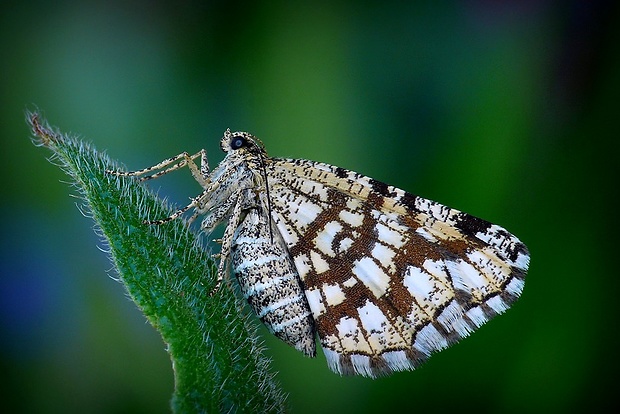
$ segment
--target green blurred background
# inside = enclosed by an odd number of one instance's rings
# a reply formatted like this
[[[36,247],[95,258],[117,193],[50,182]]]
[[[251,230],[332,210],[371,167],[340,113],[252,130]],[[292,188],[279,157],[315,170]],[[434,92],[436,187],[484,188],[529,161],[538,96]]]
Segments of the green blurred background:
[[[294,6],[286,2],[110,1],[4,1],[0,7],[0,51],[1,221],[0,334],[1,406],[11,412],[168,413],[174,379],[162,340],[126,296],[92,228],[92,221],[80,215],[64,174],[44,159],[50,153],[31,144],[23,110],[37,106],[54,126],[77,134],[135,170],[186,150],[208,149],[212,166],[222,159],[217,144],[225,128],[250,131],[264,141],[270,154],[323,161],[354,170],[505,226],[529,245],[533,260],[523,295],[509,312],[484,326],[475,335],[434,357],[420,369],[377,380],[338,377],[328,370],[323,357],[309,359],[260,330],[294,413],[317,413],[465,411],[488,412],[568,412],[605,407],[617,391],[618,271],[612,266],[617,215],[612,203],[617,184],[620,15],[609,1],[429,2],[310,2]],[[186,171],[155,183],[161,194],[181,204],[200,190]]]

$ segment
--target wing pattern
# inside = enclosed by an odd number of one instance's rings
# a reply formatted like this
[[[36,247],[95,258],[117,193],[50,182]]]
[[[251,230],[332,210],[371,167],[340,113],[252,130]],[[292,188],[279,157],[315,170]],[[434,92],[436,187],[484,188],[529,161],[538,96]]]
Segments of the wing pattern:
[[[524,244],[501,227],[342,168],[305,160],[271,159],[268,172],[273,219],[289,250],[301,280],[330,369],[342,374],[359,374],[373,377],[416,367],[433,353],[453,344],[511,305],[521,293],[530,256]]]

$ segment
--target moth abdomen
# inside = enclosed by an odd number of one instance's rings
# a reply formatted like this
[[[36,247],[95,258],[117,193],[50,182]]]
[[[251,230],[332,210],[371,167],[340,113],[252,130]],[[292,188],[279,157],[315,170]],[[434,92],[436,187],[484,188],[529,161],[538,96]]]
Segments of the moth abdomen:
[[[255,313],[272,333],[287,343],[309,356],[315,356],[316,348],[314,337],[314,322],[298,273],[282,240],[277,234],[270,234],[267,218],[255,208],[249,210],[235,232],[231,247],[233,270],[238,280],[242,293]]]

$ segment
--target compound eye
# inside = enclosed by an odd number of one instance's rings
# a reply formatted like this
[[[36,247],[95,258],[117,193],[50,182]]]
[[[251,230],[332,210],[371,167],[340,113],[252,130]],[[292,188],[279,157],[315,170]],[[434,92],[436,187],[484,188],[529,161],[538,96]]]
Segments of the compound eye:
[[[233,137],[230,143],[230,145],[231,149],[236,150],[247,145],[247,140],[242,136],[235,136],[237,137]]]

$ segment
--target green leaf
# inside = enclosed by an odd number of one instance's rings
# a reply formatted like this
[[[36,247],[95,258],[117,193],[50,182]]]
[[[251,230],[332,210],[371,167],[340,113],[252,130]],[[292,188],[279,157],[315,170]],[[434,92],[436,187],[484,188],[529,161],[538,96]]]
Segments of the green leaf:
[[[106,170],[119,170],[120,166],[77,138],[65,135],[49,127],[36,112],[28,112],[27,118],[35,137],[35,143],[49,148],[54,153],[52,158],[72,178],[100,232],[106,240],[112,260],[129,294],[151,323],[161,334],[171,356],[175,379],[175,390],[172,401],[173,411],[182,413],[205,412],[283,412],[285,407],[284,395],[275,382],[269,370],[269,363],[262,355],[262,346],[256,335],[255,328],[229,284],[225,282],[214,292],[216,277],[215,263],[201,244],[198,236],[180,219],[160,225],[143,224],[146,219],[167,217],[175,210],[160,200],[136,179],[120,177],[106,173]]]

